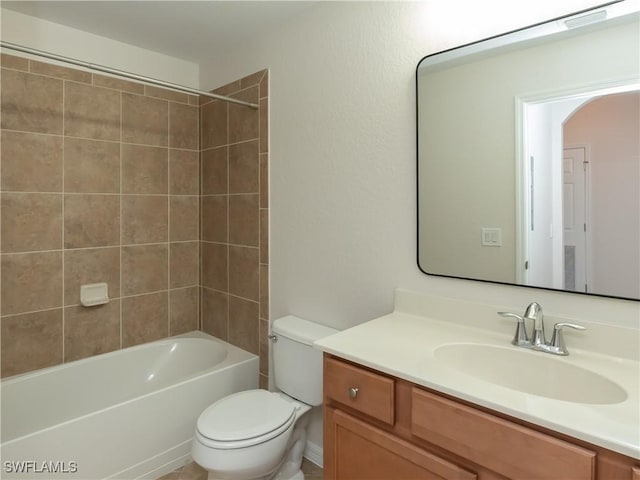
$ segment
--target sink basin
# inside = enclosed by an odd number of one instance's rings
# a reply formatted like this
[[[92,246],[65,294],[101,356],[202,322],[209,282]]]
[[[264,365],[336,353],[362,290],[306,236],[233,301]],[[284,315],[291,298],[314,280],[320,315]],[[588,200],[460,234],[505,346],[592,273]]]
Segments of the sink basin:
[[[434,354],[437,359],[455,370],[478,379],[525,393],[570,402],[589,404],[613,404],[623,402],[627,397],[627,392],[617,384],[594,372],[565,362],[546,353],[482,344],[448,344],[436,348]]]

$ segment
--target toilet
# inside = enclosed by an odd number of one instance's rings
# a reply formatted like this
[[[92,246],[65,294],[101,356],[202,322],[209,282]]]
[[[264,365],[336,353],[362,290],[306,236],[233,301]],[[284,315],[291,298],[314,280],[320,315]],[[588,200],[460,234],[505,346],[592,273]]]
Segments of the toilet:
[[[273,372],[276,386],[281,392],[271,392],[261,389],[250,390],[232,394],[217,401],[204,410],[198,419],[192,447],[192,454],[194,461],[209,472],[208,479],[233,479],[244,480],[263,479],[286,480],[304,480],[300,467],[306,443],[306,432],[311,408],[322,404],[322,352],[313,347],[313,342],[337,332],[337,330],[292,316],[288,316],[274,321],[272,327]]]

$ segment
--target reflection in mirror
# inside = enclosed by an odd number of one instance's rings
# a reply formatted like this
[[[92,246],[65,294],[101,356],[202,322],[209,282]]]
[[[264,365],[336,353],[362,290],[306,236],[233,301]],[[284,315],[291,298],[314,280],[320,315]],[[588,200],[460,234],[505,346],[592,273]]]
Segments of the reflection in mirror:
[[[590,11],[423,58],[417,69],[418,129],[418,263],[424,273],[634,299],[640,299],[640,20],[632,2],[625,1]]]

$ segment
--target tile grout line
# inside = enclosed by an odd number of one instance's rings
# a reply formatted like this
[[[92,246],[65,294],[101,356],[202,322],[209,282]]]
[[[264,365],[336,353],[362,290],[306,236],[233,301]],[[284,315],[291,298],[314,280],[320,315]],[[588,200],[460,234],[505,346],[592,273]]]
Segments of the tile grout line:
[[[167,156],[166,160],[167,164],[167,232],[167,298],[167,336],[171,336],[171,304],[170,297],[171,275],[171,257],[170,253],[171,249],[171,191],[170,185],[171,171],[171,165],[169,151],[171,140],[171,134],[170,132],[171,124],[170,120],[171,116],[171,101],[167,101]]]
[[[61,267],[62,269],[62,299],[61,303],[62,313],[62,337],[61,341],[62,345],[62,359],[61,363],[65,363],[65,337],[66,323],[65,319],[66,315],[65,306],[65,278],[66,274],[65,267],[65,201],[65,167],[66,145],[64,133],[65,133],[65,100],[66,84],[63,79],[62,86],[62,188],[61,223],[61,247],[62,251],[61,255],[62,263]],[[29,69],[31,69],[31,60],[29,60]]]
[[[119,149],[119,217],[119,264],[119,295],[120,299],[119,320],[119,349],[122,349],[123,343],[123,332],[124,324],[123,319],[124,307],[124,303],[122,299],[123,285],[123,250],[122,246],[123,242],[123,226],[122,228],[123,218],[122,214],[123,206],[122,198],[123,182],[123,163],[122,159],[123,155],[123,146],[122,142],[123,136],[123,92],[120,90],[120,108]]]
[[[230,272],[231,268],[230,261],[230,224],[231,226],[230,215],[229,188],[230,181],[229,168],[229,158],[230,126],[230,114],[229,103],[225,104],[226,116],[225,118],[226,122],[225,157],[226,167],[226,253],[227,275],[226,293],[227,307],[227,315],[226,324],[227,340],[231,343],[230,339],[231,325],[231,311],[230,292]]]
[[[151,148],[172,150],[177,150],[193,152],[197,152],[200,150],[185,148],[165,146],[160,145],[130,142],[123,142],[119,140],[99,139],[101,138],[86,137],[70,135],[64,135],[64,132],[60,134],[43,132],[32,131],[11,129],[4,128],[3,131],[10,133],[14,133],[26,135],[31,135],[51,137],[65,137],[69,139],[96,142],[108,143]],[[257,139],[247,140],[248,141],[253,141]],[[245,142],[237,142],[241,144]]]

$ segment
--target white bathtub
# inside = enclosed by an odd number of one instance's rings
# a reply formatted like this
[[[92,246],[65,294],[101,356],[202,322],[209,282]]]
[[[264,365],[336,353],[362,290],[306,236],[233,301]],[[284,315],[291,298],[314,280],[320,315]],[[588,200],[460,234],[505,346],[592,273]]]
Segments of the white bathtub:
[[[231,393],[258,387],[258,357],[203,333],[192,333],[105,354],[10,378],[1,382],[1,478],[74,479],[135,478],[155,479],[190,461],[190,450],[197,417],[212,402]]]

